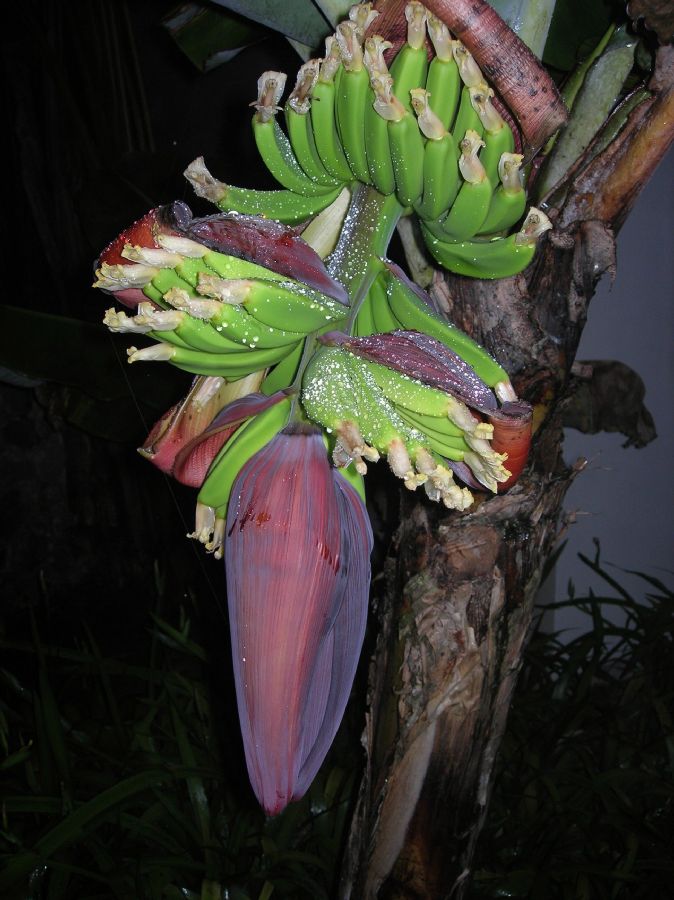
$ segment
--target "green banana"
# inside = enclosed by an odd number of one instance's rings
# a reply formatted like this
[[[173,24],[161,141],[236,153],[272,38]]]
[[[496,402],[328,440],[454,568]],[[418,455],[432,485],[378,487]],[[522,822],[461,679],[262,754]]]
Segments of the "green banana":
[[[222,334],[209,323],[193,316],[183,305],[180,309],[174,307],[177,324],[172,333],[190,349],[215,353],[240,352],[241,345]],[[172,269],[161,269],[149,284],[143,289],[146,296],[166,309],[172,306],[170,299],[174,291],[180,292],[181,299],[185,296],[193,296],[194,292],[190,283],[183,279]],[[158,339],[173,343],[172,334],[159,330],[154,336]]]
[[[394,193],[396,185],[390,151],[387,122],[377,111],[372,101],[366,105],[363,127],[364,130],[368,168],[371,181],[380,193],[387,195]],[[370,83],[375,96],[381,93],[391,95],[393,80],[387,69],[383,56],[384,51],[393,45],[376,35],[366,40],[364,52],[364,62],[370,77]]]
[[[412,206],[419,198],[423,190],[423,165],[424,141],[414,116],[406,110],[391,90],[390,83],[383,79],[375,79],[373,86],[375,93],[374,109],[387,123],[390,153],[396,186],[396,197],[403,206]]]
[[[390,273],[387,280],[387,295],[393,313],[405,329],[418,330],[431,336],[443,343],[464,359],[487,385],[492,388],[500,383],[509,382],[509,376],[490,354],[461,330],[441,318],[410,288]],[[419,410],[430,414],[430,410]]]
[[[342,147],[337,128],[335,117],[336,89],[335,81],[337,73],[342,70],[339,53],[339,48],[335,37],[331,35],[326,40],[326,53],[320,68],[318,79],[312,91],[310,116],[316,148],[326,170],[341,182],[351,182],[353,176]]]
[[[523,158],[521,154],[503,153],[499,161],[498,168],[499,177],[501,182],[492,195],[488,214],[477,234],[492,234],[509,228],[520,220],[524,214],[526,206],[526,192],[522,184],[520,169]],[[436,236],[442,238],[441,234]]]
[[[276,120],[278,105],[285,83],[286,77],[284,73],[269,71],[262,73],[258,81],[258,97],[255,107],[256,111],[253,117],[253,129],[257,148],[268,170],[283,187],[304,196],[322,195],[330,191],[330,187],[325,184],[314,181],[306,175],[295,156],[290,142]]]
[[[469,130],[461,144],[461,156],[458,163],[459,169],[464,180],[447,215],[440,226],[450,240],[465,240],[475,235],[487,217],[493,191],[491,183],[477,155],[483,143],[477,133]]]
[[[452,52],[452,40],[446,24],[432,13],[427,14],[427,24],[429,35],[436,54],[429,64],[425,87],[429,96],[428,102],[431,109],[438,117],[447,131],[451,130],[457,111],[461,86],[459,70]]]
[[[367,469],[365,460],[375,462],[379,459],[379,453],[375,448],[367,444],[360,430],[359,418],[360,412],[357,399],[353,373],[348,363],[346,354],[336,347],[322,347],[314,353],[305,370],[302,381],[301,403],[309,418],[322,425],[330,435],[335,435],[336,441],[333,458],[337,466],[345,465],[353,460],[357,471],[364,475]]]
[[[198,494],[197,502],[202,506],[220,510],[227,505],[233,484],[241,469],[249,459],[270,442],[287,424],[291,406],[291,397],[287,397],[247,421],[236,431],[225,445],[211,467]]]
[[[325,169],[315,144],[310,114],[311,102],[310,97],[318,78],[320,61],[312,58],[300,67],[295,86],[286,103],[284,112],[286,125],[293,152],[305,174],[315,182],[331,187],[342,183]]]
[[[401,324],[393,314],[390,308],[388,300],[385,281],[380,275],[374,281],[368,294],[371,301],[372,316],[374,327],[374,333],[384,333],[398,330],[402,327]]]
[[[458,241],[454,243],[441,241],[428,231],[422,221],[421,228],[427,247],[434,258],[445,268],[455,273],[476,278],[489,279],[503,278],[517,274],[525,269],[533,258],[536,248],[537,237],[553,226],[543,212],[531,207],[519,232],[504,238],[496,238],[490,241]]]
[[[222,302],[223,297],[232,300],[226,286],[235,283],[236,279],[218,277],[206,263],[210,253],[201,260],[189,260],[180,268],[190,289],[177,294],[166,294],[165,299],[175,307],[189,313],[192,317],[207,320],[215,330],[237,344],[250,348],[271,348],[292,345],[303,338],[304,334],[263,325],[238,303]],[[227,272],[231,267],[229,260],[242,261],[213,252],[216,264]],[[202,298],[194,298],[191,291],[193,287]],[[255,269],[267,274],[268,270],[255,265]],[[272,283],[280,283],[280,278]]]
[[[440,119],[431,109],[429,103],[429,92],[420,88],[411,90],[412,105],[417,117],[419,128],[427,140],[424,150],[423,165],[423,190],[421,198],[415,205],[415,210],[421,218],[433,220],[440,218],[452,204],[459,189],[459,172],[456,148],[452,135],[448,132]]]
[[[213,299],[197,301],[188,305],[189,310],[196,306],[194,314],[203,314],[217,328],[227,329],[227,333],[231,338],[256,349],[268,349],[291,346],[306,337],[307,333],[316,329],[311,327],[300,331],[288,330],[263,321],[256,315],[246,301],[246,297],[250,297],[249,286],[255,283],[229,280],[208,276],[201,276],[197,290],[204,296]],[[268,291],[276,290],[277,282],[268,282]],[[320,317],[321,326],[325,324],[325,315]],[[278,315],[275,321],[281,320],[284,316]]]
[[[336,89],[336,97],[335,108],[338,130],[349,167],[355,179],[368,184],[370,180],[365,141],[364,120],[366,107],[371,103],[372,93],[370,86],[368,73],[363,63],[363,51],[358,35],[358,29],[354,21],[342,22],[337,28],[336,35],[344,69]]]
[[[266,395],[270,395],[279,390],[282,390],[291,386],[296,378],[305,347],[306,341],[302,340],[297,345],[289,354],[272,368],[266,376],[260,388],[261,392]]]
[[[196,287],[201,274],[213,274],[226,279],[258,279],[282,281],[288,277],[253,262],[216,251],[207,251],[201,258],[185,258],[174,268],[177,274],[192,287]]]
[[[395,56],[390,68],[390,73],[393,78],[393,94],[403,106],[408,113],[412,112],[410,97],[410,89],[424,86],[428,67],[428,62],[425,42],[426,34],[425,26],[427,12],[422,3],[413,1],[405,6],[405,15],[407,22],[407,40]]]
[[[474,108],[471,99],[471,92],[476,88],[464,86],[461,91],[459,106],[452,130],[453,137],[458,151],[461,149],[461,144],[465,137],[467,132],[471,131],[475,133],[481,138],[483,131],[483,127],[479,117]]]
[[[438,418],[447,418],[450,423],[429,428],[438,438],[449,443],[456,443],[457,429],[466,442],[487,441],[493,436],[493,426],[476,420],[466,405],[449,393],[429,386],[400,372],[377,363],[360,360],[361,365],[395,409],[417,420],[419,416]],[[426,434],[426,429],[415,426],[421,434]],[[484,447],[478,445],[479,451],[484,451]]]
[[[366,336],[375,333],[377,330],[374,322],[373,309],[373,298],[369,290],[362,301],[354,322],[353,331],[354,335],[358,337]]]
[[[405,418],[418,430],[424,433],[433,433],[451,443],[455,442],[460,448],[465,440],[465,432],[451,421],[447,415],[436,416],[410,410],[405,407],[394,404],[399,413]],[[490,435],[485,432],[486,437]]]
[[[480,155],[480,159],[493,187],[497,186],[499,179],[499,161],[504,153],[512,154],[514,150],[514,137],[511,129],[493,105],[491,99],[494,95],[494,91],[485,84],[470,89],[473,106],[481,121],[483,128],[483,139],[485,145]]]
[[[207,168],[202,157],[198,157],[189,165],[184,174],[198,196],[213,202],[223,211],[264,217],[289,225],[299,224],[313,217],[332,203],[340,192],[339,186],[327,193],[309,197],[287,190],[256,190],[240,188],[225,184],[214,177]]]
[[[367,367],[370,375],[387,398],[389,402],[412,413],[420,413],[438,417],[447,416],[451,398],[447,393],[424,384],[384,365],[372,362],[366,362]]]
[[[282,330],[284,325],[293,325],[293,331],[297,331],[302,336],[348,317],[350,309],[337,301],[304,285],[299,286],[293,281],[277,282],[223,280],[222,287],[233,299],[243,303],[247,312],[264,326]]]
[[[158,343],[141,349],[132,346],[128,351],[128,361],[132,363],[143,361],[166,361],[178,368],[196,375],[218,376],[233,380],[243,377],[253,372],[262,370],[278,362],[290,352],[289,346],[260,349],[252,349],[244,353],[230,354],[218,354],[188,349],[165,343]]]

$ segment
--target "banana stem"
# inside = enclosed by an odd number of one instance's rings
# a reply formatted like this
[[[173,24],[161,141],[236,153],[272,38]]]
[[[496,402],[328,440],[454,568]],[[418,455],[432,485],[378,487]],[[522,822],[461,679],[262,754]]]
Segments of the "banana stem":
[[[351,200],[336,247],[325,261],[329,274],[341,282],[348,292],[351,310],[348,326],[350,332],[360,306],[381,266],[380,257],[384,257],[394,229],[404,209],[393,195],[384,196],[372,187],[356,183],[352,189]],[[298,392],[292,403],[291,420],[297,421],[307,420],[298,399],[305,370],[316,349],[316,333],[307,335],[301,360],[292,387]]]
[[[384,256],[396,225],[403,212],[403,208],[394,195],[383,195],[370,186],[359,184],[353,190],[351,202],[337,245],[326,261],[328,272],[344,285],[349,295],[351,310],[350,325],[355,318],[360,306],[378,271],[380,257]]]

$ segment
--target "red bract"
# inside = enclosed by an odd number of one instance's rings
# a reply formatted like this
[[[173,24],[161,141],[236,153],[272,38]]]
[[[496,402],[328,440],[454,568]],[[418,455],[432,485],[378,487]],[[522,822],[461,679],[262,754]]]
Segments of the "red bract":
[[[494,425],[494,433],[492,441],[492,447],[496,452],[509,454],[506,464],[511,474],[510,478],[505,482],[499,485],[499,493],[503,492],[518,479],[526,464],[530,449],[532,433],[532,417],[533,413],[531,405],[523,401],[506,402],[496,413],[489,415],[488,420]]]
[[[268,814],[275,814],[306,791],[329,748],[346,706],[364,635],[369,587],[369,556],[373,541],[365,507],[356,493],[329,464],[321,434],[313,428],[294,425],[285,429],[243,467],[234,485],[226,523],[225,554],[233,659],[239,713],[249,775],[258,800]]]
[[[159,248],[160,245],[156,242],[156,236],[160,228],[161,212],[163,208],[159,207],[151,210],[118,235],[102,252],[98,261],[99,265],[105,263],[111,265],[120,264],[125,265],[129,262],[121,255],[125,244],[136,245],[149,248]]]
[[[156,423],[139,452],[161,470],[187,486],[200,487],[214,458],[242,421],[263,411],[286,396],[285,391],[269,396],[252,392],[259,386],[264,373],[254,373],[246,378],[227,384],[223,378],[197,376],[187,397],[171,409]]]

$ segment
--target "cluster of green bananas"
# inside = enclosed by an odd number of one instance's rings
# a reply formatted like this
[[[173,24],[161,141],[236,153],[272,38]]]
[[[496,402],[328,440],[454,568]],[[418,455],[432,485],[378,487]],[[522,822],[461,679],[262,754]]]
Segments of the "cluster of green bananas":
[[[462,43],[452,38],[445,24],[417,1],[406,4],[407,39],[388,68],[384,53],[393,45],[379,35],[364,37],[376,14],[369,3],[358,4],[327,40],[325,58],[311,60],[301,67],[296,84],[283,107],[287,135],[276,119],[286,80],[284,73],[269,71],[260,76],[253,125],[257,147],[266,166],[284,190],[277,191],[248,191],[222,184],[209,173],[200,157],[185,172],[199,194],[216,202],[222,209],[267,216],[294,225],[327,209],[344,187],[357,182],[370,185],[384,195],[395,195],[403,207],[419,216],[426,245],[437,262],[449,271],[480,278],[500,278],[521,272],[532,260],[538,237],[552,226],[544,213],[532,207],[525,217],[526,193],[514,133],[493,102],[494,94],[475,60]],[[429,64],[426,42],[427,33],[435,51]]]
[[[128,348],[129,361],[167,361],[177,367],[198,375],[215,375],[233,380],[273,366],[275,371],[264,388],[270,393],[293,382],[307,335],[344,322],[349,313],[347,306],[308,285],[250,261],[216,251],[188,238],[161,233],[157,238],[160,249],[125,244],[120,254],[130,265],[103,263],[97,271],[96,287],[115,292],[132,287],[141,289],[148,301],[139,303],[133,317],[111,307],[103,320],[111,331],[146,334],[157,342],[141,349]]]
[[[200,377],[217,376],[232,381],[260,372],[261,391],[270,401],[240,417],[212,463],[199,493],[195,537],[220,556],[228,501],[235,477],[244,464],[291,421],[306,417],[321,425],[335,464],[362,496],[366,464],[383,456],[410,490],[423,484],[428,495],[460,510],[471,504],[472,494],[453,480],[494,491],[510,480],[505,454],[498,452],[499,407],[517,400],[507,373],[482,347],[435,312],[432,302],[392,263],[379,256],[385,243],[332,251],[350,201],[352,214],[359,192],[378,197],[394,222],[406,210],[417,214],[429,251],[445,268],[472,277],[495,278],[520,272],[531,260],[537,237],[551,225],[537,209],[525,214],[526,198],[513,132],[491,101],[493,96],[474,58],[420,2],[406,6],[407,40],[388,69],[384,56],[391,45],[380,36],[364,37],[376,15],[370,3],[357,4],[327,43],[325,59],[306,62],[284,107],[287,135],[276,120],[286,76],[266,71],[259,79],[253,126],[258,150],[283,190],[261,191],[230,187],[214,179],[200,157],[185,173],[198,195],[214,201],[224,214],[166,228],[157,209],[122,234],[102,254],[96,285],[135,309],[133,315],[109,308],[103,321],[112,331],[145,334],[156,342],[142,349],[128,348],[129,362],[163,360]],[[438,365],[459,390],[427,376],[435,363],[413,369],[388,365],[385,357],[367,357],[360,343],[381,335],[395,345],[425,337],[449,353]],[[193,227],[197,221],[240,229],[245,215],[266,250],[261,256],[234,255]],[[278,272],[278,242],[305,248],[323,268],[327,283],[303,280],[301,265]],[[347,271],[339,254],[354,252],[360,280],[338,283]],[[486,407],[469,402],[469,386],[477,384],[492,397]],[[274,236],[260,224],[272,218],[284,234]],[[300,239],[292,225],[308,222]],[[428,63],[427,34],[436,53]],[[329,279],[343,293],[330,295]],[[321,337],[338,328],[340,339]]]

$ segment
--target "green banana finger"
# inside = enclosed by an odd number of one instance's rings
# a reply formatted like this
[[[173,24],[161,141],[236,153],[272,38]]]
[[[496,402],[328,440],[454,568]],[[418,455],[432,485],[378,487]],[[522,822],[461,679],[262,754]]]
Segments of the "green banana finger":
[[[425,44],[426,32],[425,28],[427,11],[421,2],[409,2],[405,8],[405,15],[407,22],[407,40],[395,57],[390,68],[390,73],[393,78],[393,94],[408,112],[412,112],[410,96],[410,90],[424,86],[428,67],[427,53]]]
[[[433,220],[442,216],[452,204],[459,189],[459,170],[455,144],[452,135],[447,131],[442,122],[430,108],[428,91],[424,89],[412,89],[411,94],[412,106],[417,116],[418,126],[427,140],[424,150],[423,165],[423,190],[421,199],[415,204],[415,210],[422,218]]]
[[[440,120],[447,131],[451,130],[458,108],[460,92],[462,86],[458,68],[452,52],[452,40],[447,26],[437,17],[428,12],[427,23],[429,35],[436,53],[429,66],[425,87],[429,96],[429,105],[431,109]]]
[[[401,417],[408,427],[417,431],[427,439],[431,448],[437,452],[441,452],[443,456],[453,459],[456,458],[448,455],[449,452],[464,453],[470,449],[462,434],[456,435],[447,434],[443,431],[439,431],[432,428],[422,428],[415,420],[414,414],[404,410],[404,408],[397,408]]]
[[[501,183],[493,193],[488,213],[486,218],[477,234],[492,234],[509,228],[520,220],[524,214],[526,206],[526,195],[520,175],[520,168],[523,158],[521,154],[503,153],[499,162],[498,170]],[[442,238],[441,234],[435,235]]]
[[[185,281],[195,289],[201,274],[213,274],[226,279],[258,279],[283,281],[288,277],[272,270],[250,261],[215,251],[209,251],[199,258],[186,258],[179,264],[175,268],[176,273]]]
[[[488,352],[462,331],[441,318],[412,290],[391,273],[387,281],[387,292],[391,309],[404,328],[418,330],[431,336],[448,346],[473,368],[479,377],[490,387],[509,381],[509,377],[505,371]],[[430,410],[421,408],[417,411],[433,414]],[[422,231],[427,234],[422,222]],[[435,415],[443,415],[441,411]]]
[[[402,416],[408,419],[413,426],[424,433],[433,433],[446,440],[450,443],[464,440],[464,433],[462,429],[449,419],[447,415],[439,416],[434,416],[423,413],[412,411],[402,406],[398,406],[394,404]],[[458,442],[456,446],[461,446]]]
[[[233,297],[246,297],[243,301],[246,311],[263,325],[281,330],[284,325],[292,325],[294,330],[303,335],[344,319],[350,314],[350,308],[306,286],[296,287],[294,282],[231,281],[229,285]]]
[[[447,417],[448,413],[450,398],[448,394],[435,388],[428,386],[397,371],[377,363],[368,362],[363,364],[389,402],[412,413],[420,413],[431,416]]]
[[[294,344],[305,336],[301,333],[263,325],[238,303],[232,303],[229,286],[241,280],[214,275],[211,267],[206,264],[206,260],[213,256],[218,267],[226,272],[231,268],[229,260],[236,259],[213,252],[198,260],[187,260],[179,267],[191,289],[195,289],[201,297],[193,298],[193,291],[170,296],[171,305],[190,313],[192,317],[205,320],[220,334],[226,334],[227,338],[246,348],[272,348]],[[255,269],[266,273],[270,271],[255,265]]]
[[[312,59],[299,68],[296,84],[285,105],[285,119],[291,146],[298,161],[305,174],[315,182],[328,187],[338,185],[342,183],[325,169],[315,144],[310,115],[311,102],[310,97],[318,78],[320,60]]]
[[[308,197],[288,190],[257,190],[245,189],[225,184],[214,177],[207,168],[202,157],[198,157],[189,165],[184,174],[198,196],[213,202],[223,211],[264,217],[286,224],[297,224],[313,217],[332,203],[340,192],[339,186],[325,194]]]
[[[499,162],[504,153],[512,154],[514,150],[514,137],[510,128],[491,102],[494,92],[487,86],[471,88],[471,100],[483,126],[483,139],[485,145],[480,155],[480,160],[493,187],[499,183]]]
[[[461,144],[461,155],[458,165],[464,181],[447,215],[442,223],[442,229],[450,240],[465,240],[475,235],[487,217],[493,191],[491,183],[477,155],[483,143],[477,133],[469,130]]]
[[[234,380],[268,367],[278,362],[291,351],[288,346],[263,349],[251,349],[245,353],[229,354],[217,354],[187,349],[166,343],[159,343],[140,349],[133,347],[128,350],[128,361],[132,363],[143,361],[165,361],[185,371],[198,375],[218,376]]]
[[[284,88],[286,76],[282,73],[269,71],[263,73],[258,82],[258,99],[255,105],[256,111],[253,117],[253,129],[257,148],[266,166],[277,181],[285,188],[305,196],[323,195],[330,190],[329,186],[314,181],[307,176],[296,159],[289,141],[276,120],[277,105]]]
[[[193,317],[184,306],[180,309],[175,309],[177,325],[173,332],[176,337],[191,349],[215,353],[239,352],[242,348],[240,344],[217,331],[209,322]],[[181,278],[174,269],[162,269],[143,290],[149,298],[166,309],[173,306],[167,298],[173,296],[175,291],[181,292],[180,296],[195,296],[191,283]],[[170,343],[174,343],[172,336],[160,331],[156,336]]]
[[[375,279],[368,294],[371,301],[372,316],[374,327],[374,333],[385,333],[398,330],[402,327],[401,324],[391,311],[388,300],[385,281],[380,276]]]
[[[319,71],[318,80],[312,91],[310,115],[315,144],[321,160],[326,170],[341,182],[351,182],[353,176],[342,147],[337,128],[335,116],[336,90],[335,77],[342,70],[337,42],[334,36],[329,36],[326,40],[326,54]]]
[[[475,132],[481,139],[483,131],[483,127],[480,119],[472,104],[471,93],[476,88],[470,88],[464,85],[461,91],[459,107],[452,129],[452,132],[458,152],[460,152],[460,146],[468,131]]]
[[[421,227],[426,245],[433,257],[445,268],[458,274],[485,279],[493,279],[511,276],[523,271],[530,263],[535,253],[537,237],[552,226],[548,218],[540,211],[532,207],[520,231],[510,236],[481,242],[459,241],[454,243],[441,241],[429,232],[422,221]],[[465,357],[486,382],[484,375]]]
[[[355,319],[353,330],[354,335],[358,337],[366,336],[375,333],[377,330],[374,322],[373,309],[373,299],[369,290],[362,302]]]
[[[270,395],[279,390],[282,390],[291,386],[295,380],[304,351],[306,341],[302,339],[290,353],[275,365],[267,375],[262,383],[260,390],[264,395]]]
[[[390,152],[396,187],[396,197],[403,206],[411,206],[420,198],[423,188],[423,164],[424,142],[415,117],[406,110],[391,90],[390,82],[385,79],[375,79],[372,86],[375,92],[374,109],[387,123]]]
[[[387,122],[377,111],[373,102],[367,102],[364,116],[364,127],[368,169],[371,181],[380,193],[387,195],[395,192],[395,179],[390,151]],[[384,60],[384,51],[392,47],[391,43],[377,34],[366,40],[363,54],[364,64],[369,74],[371,86],[375,97],[380,94],[391,96],[393,81]]]
[[[371,103],[372,91],[370,87],[368,73],[363,63],[363,53],[355,23],[348,21],[340,24],[337,28],[336,37],[340,51],[343,65],[343,71],[336,89],[336,103],[335,107],[338,130],[349,167],[355,178],[364,183],[370,182],[365,141],[364,120],[366,107]]]
[[[424,441],[428,446],[432,450],[439,454],[446,459],[459,462],[464,460],[465,454],[469,449],[466,444],[464,447],[457,447],[450,444],[445,441],[440,437],[426,433],[423,434]]]
[[[289,190],[270,191],[241,189],[228,186],[226,194],[216,203],[221,210],[231,212],[238,212],[245,215],[257,215],[290,225],[299,224],[316,215],[332,203],[341,191],[339,187],[325,194],[310,196],[301,195]]]
[[[232,488],[238,474],[247,461],[271,441],[287,424],[291,405],[291,399],[289,396],[248,420],[234,433],[212,465],[199,492],[197,500],[198,504],[215,509],[225,507],[228,503]]]

